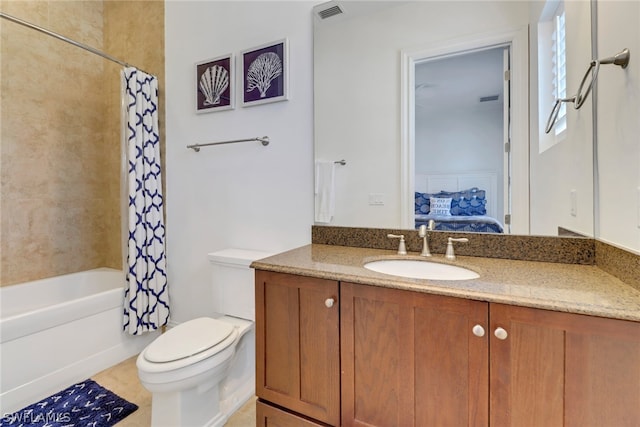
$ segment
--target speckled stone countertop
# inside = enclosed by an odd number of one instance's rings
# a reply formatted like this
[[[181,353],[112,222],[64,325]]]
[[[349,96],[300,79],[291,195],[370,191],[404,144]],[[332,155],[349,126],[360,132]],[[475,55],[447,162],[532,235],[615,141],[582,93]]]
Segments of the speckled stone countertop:
[[[558,311],[634,321],[640,322],[640,291],[595,266],[460,256],[454,262],[449,262],[440,254],[434,255],[429,261],[453,264],[473,270],[479,274],[481,278],[461,281],[438,281],[397,277],[371,271],[365,268],[364,263],[374,260],[408,258],[426,260],[415,252],[401,257],[391,250],[352,247],[317,244],[312,244],[253,262],[252,267],[256,269],[293,274],[442,295]]]

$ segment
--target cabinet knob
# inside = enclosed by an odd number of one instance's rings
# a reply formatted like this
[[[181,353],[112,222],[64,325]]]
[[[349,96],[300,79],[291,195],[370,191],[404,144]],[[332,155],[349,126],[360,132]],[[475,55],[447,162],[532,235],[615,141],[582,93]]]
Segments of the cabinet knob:
[[[472,329],[473,334],[478,337],[482,337],[485,335],[485,331],[483,327],[481,325],[477,324]]]
[[[505,340],[508,336],[508,334],[506,330],[500,327],[498,327],[494,332],[495,337],[501,340]]]
[[[335,302],[335,299],[332,297],[325,299],[325,306],[328,308],[334,307],[333,306]]]

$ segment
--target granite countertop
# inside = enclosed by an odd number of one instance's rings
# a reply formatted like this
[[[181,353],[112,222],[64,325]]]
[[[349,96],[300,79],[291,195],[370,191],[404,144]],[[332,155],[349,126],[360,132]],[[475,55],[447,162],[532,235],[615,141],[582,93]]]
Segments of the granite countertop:
[[[460,256],[452,263],[439,254],[427,259],[431,261],[457,265],[473,270],[481,276],[476,279],[457,281],[443,281],[405,278],[374,272],[363,267],[365,262],[380,259],[426,259],[414,253],[399,257],[395,251],[319,244],[311,244],[253,262],[251,266],[256,269],[371,285],[492,302],[634,321],[640,322],[640,291],[595,266]]]

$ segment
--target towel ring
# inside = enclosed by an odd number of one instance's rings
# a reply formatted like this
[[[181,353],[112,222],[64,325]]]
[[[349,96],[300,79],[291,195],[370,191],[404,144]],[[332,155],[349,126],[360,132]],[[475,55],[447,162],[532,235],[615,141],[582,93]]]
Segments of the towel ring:
[[[576,110],[582,107],[593,87],[597,79],[600,65],[611,64],[617,65],[624,69],[628,65],[630,57],[630,52],[627,47],[615,55],[601,60],[592,60],[581,82],[576,95],[570,98],[560,98],[556,99],[545,128],[545,133],[548,134],[555,124],[563,102],[572,102]],[[586,82],[589,81],[589,77],[591,77],[589,84],[583,92]]]
[[[580,109],[588,97],[589,93],[590,93],[597,78],[600,66],[600,61],[596,60],[592,60],[581,82],[577,93],[575,96],[568,98],[557,98],[547,121],[545,129],[545,133],[548,134],[556,123],[562,104],[571,102],[576,110]],[[587,81],[589,76],[591,76],[591,81],[583,94],[583,89]]]
[[[574,107],[576,110],[581,108],[590,93],[597,78],[601,62],[597,60],[592,60],[589,67],[584,76],[582,80],[577,93],[575,97],[574,103]],[[583,94],[583,87],[591,74],[591,80],[585,92]]]
[[[561,108],[562,103],[571,102],[575,103],[576,96],[569,98],[557,98],[553,107],[550,115],[547,121],[545,129],[545,133],[549,133],[553,127],[556,121]]]

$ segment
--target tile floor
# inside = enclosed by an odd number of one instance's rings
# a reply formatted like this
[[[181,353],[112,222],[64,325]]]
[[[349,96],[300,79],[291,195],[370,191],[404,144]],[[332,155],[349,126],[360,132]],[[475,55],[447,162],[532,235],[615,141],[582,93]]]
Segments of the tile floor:
[[[122,362],[121,363],[99,373],[92,377],[94,381],[125,399],[139,406],[139,409],[116,425],[119,427],[149,427],[151,418],[151,394],[139,383],[135,362],[137,357],[133,357]],[[251,399],[247,403],[236,412],[228,421],[224,427],[253,427],[256,425],[255,406],[255,400]],[[177,427],[186,427],[184,426],[174,426]]]

